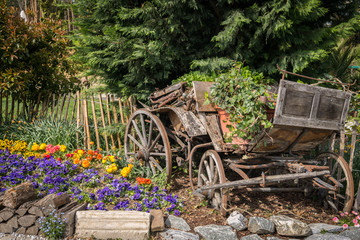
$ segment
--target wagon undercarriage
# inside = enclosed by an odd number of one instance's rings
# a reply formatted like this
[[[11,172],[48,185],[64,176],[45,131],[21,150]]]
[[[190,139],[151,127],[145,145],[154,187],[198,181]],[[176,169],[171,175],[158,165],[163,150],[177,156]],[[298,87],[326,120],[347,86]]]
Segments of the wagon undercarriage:
[[[169,181],[171,177],[172,164],[183,165],[188,164],[190,181],[194,194],[209,201],[211,205],[226,214],[229,190],[234,188],[244,191],[269,192],[304,192],[306,196],[315,192],[319,194],[326,205],[338,211],[350,211],[354,198],[354,185],[351,172],[345,159],[335,153],[325,152],[315,157],[304,157],[316,147],[327,140],[343,128],[351,94],[340,91],[290,82],[282,80],[279,87],[276,107],[271,116],[273,124],[272,129],[265,129],[252,140],[234,139],[232,143],[225,143],[223,136],[225,130],[217,111],[212,104],[204,104],[206,91],[210,92],[210,87],[213,83],[195,81],[192,89],[186,89],[183,82],[153,93],[149,98],[153,105],[137,111],[130,117],[125,136],[125,154],[128,160],[139,161],[146,168],[149,176],[165,172]]]

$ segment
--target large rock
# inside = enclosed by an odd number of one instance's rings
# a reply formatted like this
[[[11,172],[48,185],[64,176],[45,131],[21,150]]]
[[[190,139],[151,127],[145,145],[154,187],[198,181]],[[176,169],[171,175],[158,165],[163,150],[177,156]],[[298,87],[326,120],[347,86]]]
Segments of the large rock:
[[[253,233],[260,234],[265,234],[274,233],[275,231],[275,226],[273,222],[264,218],[260,217],[250,217],[248,225],[248,230]]]
[[[151,231],[154,232],[164,231],[165,227],[164,218],[162,210],[158,210],[152,209],[151,211],[150,209],[151,221]]]
[[[18,227],[18,218],[19,217],[15,216],[14,217],[10,219],[10,220],[6,223],[14,229],[17,229]]]
[[[25,234],[26,232],[26,228],[25,227],[21,227],[15,232],[18,234]]]
[[[33,205],[32,206],[32,202],[27,202],[23,204],[16,210],[16,215],[17,213],[20,217],[25,215],[28,211]]]
[[[347,230],[343,232],[340,233],[341,236],[350,238],[352,240],[360,240],[360,229],[352,228],[354,229]]]
[[[13,217],[15,212],[14,209],[8,208],[4,208],[4,209],[0,211],[0,217],[3,221],[7,221],[9,219]]]
[[[275,224],[276,228],[278,234],[283,236],[302,237],[307,236],[311,234],[311,230],[309,226],[299,220],[291,218],[286,216],[280,215],[270,216],[270,220]]]
[[[216,225],[210,224],[212,225],[200,226],[194,228],[195,232],[199,234],[200,236],[206,240],[236,240],[238,239],[235,233],[231,227],[229,226],[222,226]]]
[[[199,236],[198,235],[183,231],[176,230],[170,229],[166,229],[165,231],[160,233],[160,236],[166,240],[199,240]]]
[[[323,234],[315,234],[308,237],[304,240],[351,240],[351,238],[335,234],[330,233],[327,233]]]
[[[240,240],[262,240],[264,239],[259,236],[260,235],[254,234],[250,234],[252,235],[248,235],[241,238]]]
[[[35,203],[34,205],[40,208],[46,216],[52,212],[53,210],[57,210],[62,206],[66,205],[67,204],[71,201],[69,196],[67,193],[63,193],[59,195],[57,194],[51,194],[46,196]]]
[[[174,215],[169,215],[165,222],[166,227],[180,230],[185,231],[189,231],[191,230],[190,227],[184,219],[180,217],[172,216]]]
[[[233,211],[227,219],[227,224],[234,228],[235,229],[240,231],[243,230],[247,229],[247,227],[248,219],[241,214],[241,213],[237,211]]]
[[[29,235],[37,235],[39,231],[39,228],[36,226],[32,226],[30,227],[26,230],[26,234]]]
[[[28,214],[29,213],[38,217],[42,217],[43,215],[43,213],[39,206],[33,206],[28,210]]]
[[[13,231],[13,229],[10,225],[3,223],[1,224],[0,225],[0,232],[3,233],[12,233]]]
[[[34,224],[36,220],[36,216],[32,215],[26,215],[24,216],[19,218],[18,221],[19,224],[24,227],[29,227]]]
[[[81,210],[85,210],[86,208],[86,203],[80,204],[74,203],[76,204],[70,203],[63,208],[59,210],[62,214],[61,218],[64,220],[65,220],[66,224],[64,236],[68,237],[73,235],[75,231],[75,220],[76,212]]]
[[[5,193],[3,197],[3,202],[2,204],[7,207],[12,208],[14,209],[18,207],[22,204],[29,201],[36,199],[37,195],[36,191],[32,183],[30,182],[25,182],[13,188],[11,188],[5,191]]]
[[[119,238],[124,239],[148,239],[150,230],[150,215],[149,213],[133,211],[104,211],[91,210],[87,211],[76,211],[76,231],[75,235],[79,238],[89,238],[93,237],[99,239],[115,239]]]
[[[342,226],[326,224],[322,223],[311,223],[313,224],[309,224],[309,226],[313,234],[323,233],[321,232],[323,231],[331,233],[335,233],[340,232],[344,229],[343,228]]]

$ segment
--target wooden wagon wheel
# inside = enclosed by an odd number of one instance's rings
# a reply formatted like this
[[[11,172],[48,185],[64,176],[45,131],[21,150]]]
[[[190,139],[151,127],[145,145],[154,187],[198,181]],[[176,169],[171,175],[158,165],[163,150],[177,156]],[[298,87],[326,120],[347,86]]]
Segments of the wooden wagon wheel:
[[[315,159],[322,165],[329,166],[330,176],[325,176],[321,178],[332,187],[337,190],[329,190],[326,196],[326,203],[335,210],[338,211],[350,212],[353,205],[354,197],[354,184],[352,174],[347,163],[344,158],[334,153],[322,153]],[[337,184],[340,183],[341,185]]]
[[[218,153],[214,150],[207,150],[203,155],[200,162],[199,166],[197,183],[197,187],[205,186],[209,185],[226,183],[225,173],[221,159]],[[227,194],[225,194],[225,190],[221,189],[214,189],[208,190],[203,192],[203,193],[209,201],[211,206],[214,208],[219,209],[221,214],[224,215],[226,214],[227,200]]]
[[[124,143],[125,155],[128,161],[132,158],[147,168],[147,177],[165,171],[167,175],[167,182],[170,178],[172,169],[171,152],[169,140],[165,129],[162,123],[158,117],[148,111],[140,109],[135,112],[131,115],[126,128]]]

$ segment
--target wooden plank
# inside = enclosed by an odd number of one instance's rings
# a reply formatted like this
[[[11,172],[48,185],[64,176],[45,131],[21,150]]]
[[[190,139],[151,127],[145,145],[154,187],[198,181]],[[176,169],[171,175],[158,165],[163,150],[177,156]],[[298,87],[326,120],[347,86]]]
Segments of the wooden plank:
[[[94,122],[95,131],[96,137],[97,148],[99,151],[100,147],[100,139],[98,130],[97,121],[95,109],[94,98],[95,97],[91,96],[91,103],[93,116]]]
[[[71,122],[74,121],[75,117],[75,113],[77,108],[76,109],[77,103],[77,95],[75,95],[74,98],[74,103],[72,113],[72,115],[70,119]]]
[[[14,117],[14,113],[15,101],[15,94],[12,94],[11,107],[11,115],[10,119],[11,117],[10,121],[13,121]]]
[[[41,91],[38,96],[37,103],[36,101],[35,111],[32,117],[33,118],[34,118],[34,114],[36,118],[38,115],[40,105],[42,93]]]
[[[6,95],[5,110],[5,122],[9,121],[8,120],[8,100],[9,102],[8,96],[8,92]]]
[[[106,106],[108,121],[110,127],[111,125],[110,109],[109,106],[109,97],[110,97],[107,93],[106,98]],[[115,143],[113,135],[111,133],[110,137],[112,142],[112,149],[115,149]]]
[[[67,96],[68,99],[66,107],[65,114],[63,120],[63,121],[67,121],[68,113],[69,108],[71,99],[71,93],[68,93],[68,98]]]
[[[355,152],[355,147],[357,140],[356,142],[357,136],[357,132],[355,128],[355,126],[352,131],[351,142],[350,154],[349,165],[350,170],[352,171],[353,165],[354,156]],[[356,125],[358,125],[358,122],[355,120]],[[357,115],[357,111],[354,116],[356,117]],[[359,193],[360,195],[360,192]]]
[[[346,132],[342,131],[340,133],[340,156],[344,157],[342,156],[344,156],[345,146],[345,133]]]
[[[91,149],[91,143],[90,145],[91,140],[89,124],[88,113],[88,107],[87,100],[85,97],[84,102],[84,120],[86,128],[87,144],[87,148],[90,149]]]
[[[203,113],[199,113],[199,118],[203,125],[206,129],[211,139],[213,144],[216,151],[222,151],[223,149],[223,145],[224,143],[222,135],[218,122],[217,115],[206,115]]]
[[[113,110],[114,120],[115,124],[118,124],[118,119],[116,110],[115,105],[114,95],[111,95],[111,99]],[[122,145],[121,147],[121,142],[119,133],[117,131],[117,138],[119,149],[121,149]]]
[[[65,103],[66,98],[66,94],[63,94],[63,96],[61,104],[59,116],[58,120],[61,121],[63,110]]]
[[[270,183],[284,181],[288,181],[297,179],[312,178],[325,175],[330,173],[330,171],[326,170],[322,171],[310,172],[302,173],[286,174],[270,176],[265,176],[265,183]],[[204,190],[215,189],[224,188],[237,187],[249,185],[261,184],[264,182],[264,178],[262,177],[256,177],[254,178],[234,181],[221,184],[216,184],[200,187],[200,190]]]
[[[118,99],[119,105],[119,107],[121,119],[122,124],[125,124],[124,115],[122,105],[121,98]]]
[[[53,121],[57,121],[58,119],[58,115],[60,104],[61,99],[61,95],[59,94],[57,98],[56,109],[53,116]]]
[[[359,183],[358,188],[356,194],[357,192],[357,196],[354,203],[354,207],[353,207],[355,212],[358,212],[360,203],[360,180]]]
[[[78,130],[80,126],[80,106],[81,108],[80,103],[80,94],[78,90],[76,93],[77,110],[76,113],[76,124]],[[79,142],[79,135],[77,131],[76,136],[77,142],[78,144]],[[77,146],[77,148],[79,148],[79,143]]]
[[[99,94],[100,110],[102,122],[103,129],[104,128],[106,127],[104,114],[103,109],[102,99],[101,94]],[[106,147],[106,151],[109,152],[109,149],[107,136],[104,132],[104,136]]]
[[[4,122],[3,121],[3,116],[2,107],[3,109],[2,103],[3,97],[3,93],[4,92],[0,91],[0,123]]]

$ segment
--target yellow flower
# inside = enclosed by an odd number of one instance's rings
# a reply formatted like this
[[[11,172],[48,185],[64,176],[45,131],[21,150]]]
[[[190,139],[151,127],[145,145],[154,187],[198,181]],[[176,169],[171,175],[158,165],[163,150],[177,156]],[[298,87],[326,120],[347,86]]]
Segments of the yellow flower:
[[[90,145],[94,145],[94,142],[92,141],[90,141]]]
[[[77,152],[80,157],[83,156],[84,152],[83,150],[78,150]]]
[[[105,164],[107,162],[105,158],[103,160],[102,158],[102,163]]]
[[[131,169],[133,166],[133,164],[128,164],[128,167]]]
[[[45,143],[42,143],[39,148],[41,150],[45,150],[47,146]]]
[[[114,156],[109,156],[111,162],[115,162],[115,160]]]
[[[66,148],[66,146],[65,145],[61,145],[60,147],[60,151],[63,152],[65,152]]]
[[[116,172],[118,170],[117,166],[112,166],[113,172]]]
[[[38,151],[39,149],[39,145],[36,143],[34,143],[31,148],[32,151]]]
[[[110,167],[106,168],[106,170],[108,173],[112,173],[113,171],[114,170]]]

